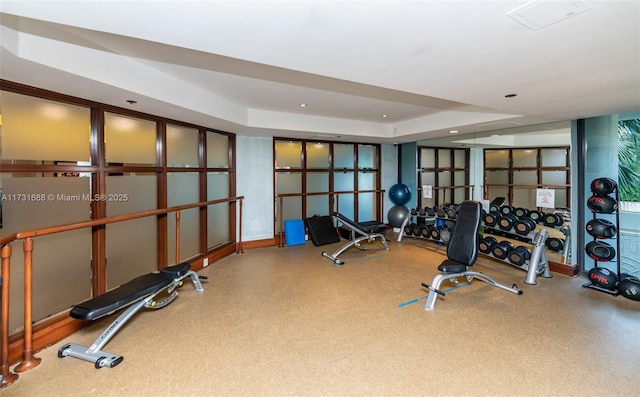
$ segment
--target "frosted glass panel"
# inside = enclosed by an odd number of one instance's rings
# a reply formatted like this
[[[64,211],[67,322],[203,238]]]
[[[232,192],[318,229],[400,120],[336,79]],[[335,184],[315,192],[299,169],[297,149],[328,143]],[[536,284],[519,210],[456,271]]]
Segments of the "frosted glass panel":
[[[369,145],[358,145],[358,168],[362,169],[365,168],[377,168],[377,164],[376,147]]]
[[[508,184],[509,182],[509,172],[507,171],[487,171],[486,174],[486,183],[489,184]]]
[[[4,173],[0,175],[3,198],[2,205],[2,224],[1,235],[61,224],[90,220],[90,178],[70,177],[43,177],[32,174]],[[74,304],[91,297],[91,230],[89,228],[33,238],[33,283],[35,292],[33,298],[33,316],[35,322],[67,309]],[[24,258],[22,241],[17,241],[12,244],[12,263],[10,297],[10,330],[16,330],[23,325],[23,313]]]
[[[275,145],[276,155],[276,168],[301,168],[302,163],[301,162],[302,144],[300,142],[276,141]]]
[[[375,178],[376,174],[372,172],[359,172],[358,175],[358,190],[374,190],[375,188]]]
[[[497,197],[501,197],[508,198],[508,191],[507,187],[488,187],[487,191],[487,195],[486,199],[490,201],[491,201]]]
[[[567,184],[567,173],[564,171],[542,171],[542,183],[545,185],[549,184],[550,185],[562,185]]]
[[[455,189],[454,190],[454,197],[453,202],[458,204],[463,202],[466,198],[467,189],[465,188],[457,188]]]
[[[329,158],[329,144],[325,143],[308,143],[306,146],[306,153],[307,155],[306,160],[307,164],[307,168],[321,168],[325,169],[329,168],[330,163]]]
[[[537,184],[537,171],[513,171],[513,184]]]
[[[450,150],[446,149],[439,149],[438,152],[438,167],[441,168],[447,168],[452,167],[452,161],[451,154]]]
[[[210,249],[221,244],[232,240],[230,236],[228,224],[230,223],[229,203],[221,203],[219,204],[211,205],[207,207],[207,248]],[[207,200],[215,200],[229,197],[229,173],[207,173]]]
[[[567,166],[567,149],[542,149],[541,152],[542,157],[541,164],[544,167],[551,167],[558,166],[562,167]]]
[[[458,186],[463,185],[465,185],[466,173],[465,171],[455,171],[454,174],[454,185]]]
[[[112,164],[125,164],[156,165],[156,122],[119,115],[109,113],[105,113],[105,140],[106,162]]]
[[[454,168],[465,168],[466,166],[466,152],[463,150],[454,150]]]
[[[277,194],[302,193],[302,175],[299,173],[276,173],[276,190]],[[283,200],[283,212],[281,215],[281,220],[301,219],[302,215],[302,197],[285,197]],[[276,205],[276,211],[279,211],[280,201],[278,199]]]
[[[207,132],[206,136],[207,144],[207,167],[214,168],[227,168],[229,165],[229,141],[228,136],[212,132]]]
[[[484,155],[485,153],[485,167],[490,168],[509,168],[509,152],[506,150],[485,150]]]
[[[306,174],[307,176],[307,192],[329,192],[329,173],[318,173],[310,172]]]
[[[2,112],[2,132],[0,150],[2,162],[19,161],[66,161],[73,162],[90,160],[90,110],[84,107],[74,106],[3,91],[0,95],[0,108]]]
[[[354,145],[350,144],[334,144],[334,168],[341,168],[354,169]]]
[[[109,290],[123,284],[136,276],[158,270],[157,245],[157,221],[156,216],[142,218],[106,225],[107,277],[107,289]],[[108,175],[106,179],[107,197],[122,198],[122,200],[107,200],[106,208],[108,217],[157,209],[157,176],[153,174],[128,175]]]
[[[356,219],[354,215],[354,194],[340,194],[337,201],[337,208],[338,212],[351,219]]]
[[[434,186],[435,184],[435,174],[432,172],[421,173],[421,182],[423,185],[427,185]]]
[[[450,186],[452,185],[451,176],[452,175],[450,171],[442,171],[438,173],[438,178],[439,186],[441,187],[446,186]]]
[[[199,167],[199,134],[197,129],[189,128],[181,126],[176,126],[168,125],[166,130],[167,138],[167,145],[166,149],[167,155],[167,166],[172,167]]]
[[[306,216],[311,217],[315,215],[330,215],[329,204],[329,195],[315,195],[313,196],[307,196],[307,211]]]
[[[334,175],[334,191],[354,191],[354,172],[336,172]]]
[[[167,173],[167,179],[168,191],[167,198],[169,207],[195,203],[199,202],[199,174],[194,172],[188,172],[184,173]],[[180,220],[180,256],[179,261],[183,261],[200,253],[199,242],[199,210],[196,208],[187,210],[181,211]],[[169,257],[169,264],[175,264],[175,255],[176,251],[175,242],[176,230],[175,213],[168,215]]]
[[[375,193],[362,193],[358,195],[358,221],[365,221],[376,220],[375,207]]]
[[[420,151],[420,167],[423,168],[435,168],[435,151],[436,150],[432,149],[421,148]]]
[[[536,203],[535,198],[536,188],[513,188],[513,201],[511,205],[515,207],[520,207],[532,209],[536,207]]]
[[[513,155],[513,167],[537,167],[537,150],[529,149],[524,149],[522,150],[513,150],[512,157]]]

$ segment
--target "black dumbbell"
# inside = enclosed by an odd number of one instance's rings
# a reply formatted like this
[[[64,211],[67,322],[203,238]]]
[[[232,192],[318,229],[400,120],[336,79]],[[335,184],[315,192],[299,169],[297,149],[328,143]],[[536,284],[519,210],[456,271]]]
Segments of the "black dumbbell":
[[[417,223],[412,223],[411,226],[411,230],[413,235],[416,236],[420,236],[421,234],[419,225],[415,224]]]
[[[536,226],[536,222],[532,219],[527,217],[524,217],[514,222],[513,228],[514,228],[516,233],[520,235],[526,235],[533,230],[534,230]]]
[[[431,228],[430,234],[432,239],[436,240],[440,240],[440,230],[436,227],[435,226]]]
[[[517,216],[511,213],[507,214],[503,214],[501,218],[498,223],[498,225],[501,230],[508,231],[512,229],[514,225],[514,223],[518,220]]]
[[[551,227],[555,227],[559,222],[558,217],[559,219],[558,215],[552,213],[548,213],[544,215],[543,222],[544,226]]]
[[[454,205],[456,204],[449,206],[447,210],[447,217],[450,219],[456,219],[458,214],[459,209],[458,205]]]
[[[542,223],[543,221],[544,215],[545,214],[540,211],[536,210],[529,212],[529,217],[535,221],[537,223]]]
[[[444,208],[445,207],[434,207],[435,212],[438,218],[439,217],[445,217],[446,215]]]
[[[496,244],[492,247],[492,253],[496,258],[503,259],[507,258],[507,257],[509,253],[513,248],[513,244],[509,241],[504,240]]]
[[[486,254],[490,254],[494,245],[497,244],[497,239],[491,236],[487,236],[480,240],[479,245],[479,251],[482,253]]]
[[[514,210],[514,214],[519,218],[521,218],[525,217],[529,215],[529,210],[525,208],[519,207]]]
[[[514,212],[514,208],[510,206],[503,206],[501,207],[500,208],[500,212],[503,216],[504,215],[510,214]]]
[[[404,230],[404,235],[409,236],[413,235],[412,234],[412,225],[410,224],[406,224],[404,227],[403,232]]]
[[[449,242],[451,237],[452,231],[445,227],[440,232],[440,236],[441,240],[445,242]]]
[[[429,237],[430,233],[430,231],[428,225],[424,224],[423,224],[421,225],[420,226],[420,235],[423,237]]]
[[[500,213],[498,212],[491,212],[487,214],[486,214],[484,218],[484,224],[487,226],[491,227],[495,227],[498,223],[501,217]]]
[[[564,241],[558,238],[552,237],[546,239],[545,243],[546,247],[552,251],[557,252],[561,252],[564,248]]]
[[[508,257],[509,261],[515,265],[520,266],[524,265],[525,261],[531,259],[531,251],[528,247],[520,245],[515,248],[509,252]]]
[[[425,208],[427,216],[432,217],[434,217],[436,214],[433,208],[429,208],[427,207]]]

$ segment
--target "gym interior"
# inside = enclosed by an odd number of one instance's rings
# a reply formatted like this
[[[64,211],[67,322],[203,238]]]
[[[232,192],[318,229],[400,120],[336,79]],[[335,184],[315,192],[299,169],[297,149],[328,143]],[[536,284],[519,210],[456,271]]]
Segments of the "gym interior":
[[[156,41],[72,20],[74,13],[60,2],[57,9],[3,1],[0,95],[0,241],[2,246],[0,375],[2,396],[143,396],[210,395],[233,396],[514,396],[637,396],[640,389],[640,223],[639,195],[640,76],[632,71],[624,88],[601,89],[601,107],[574,113],[506,114],[463,103],[354,82],[258,64],[265,80],[298,84],[293,91],[323,87],[336,94],[332,101],[348,100],[354,110],[321,115],[270,112],[266,97],[243,123],[234,118],[232,89],[226,99],[191,89],[205,80],[199,71],[244,75],[237,81],[259,90],[264,83],[245,65],[215,52],[200,52],[168,39]],[[407,113],[421,107],[432,114],[390,122],[396,133],[379,133],[382,123],[356,119],[374,100],[386,105],[396,100]],[[590,18],[616,15],[640,22],[640,4],[595,2],[579,12]],[[606,19],[611,35],[627,44],[628,69],[640,69],[638,29]],[[117,81],[120,65],[139,72],[128,86]],[[205,2],[193,7],[218,5],[222,15],[233,20],[236,5]],[[192,95],[177,104],[165,96],[173,89]],[[435,115],[444,118],[428,128],[419,123]],[[395,9],[392,2],[378,2],[376,11]],[[165,11],[180,12],[159,2],[157,18]],[[113,9],[98,1],[94,15]],[[506,12],[526,2],[497,6]],[[342,12],[366,12],[354,4]],[[121,56],[126,63],[103,67]],[[291,95],[283,86],[272,95]],[[142,11],[132,6],[132,20]],[[280,10],[282,3],[264,2]],[[532,31],[521,26],[523,38]]]

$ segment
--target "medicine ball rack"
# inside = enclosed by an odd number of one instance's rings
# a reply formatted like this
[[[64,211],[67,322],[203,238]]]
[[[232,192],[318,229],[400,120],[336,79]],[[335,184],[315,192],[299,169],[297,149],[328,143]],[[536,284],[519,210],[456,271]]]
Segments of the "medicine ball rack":
[[[548,231],[544,229],[535,232],[535,221],[528,222],[522,230],[523,225],[511,225],[507,228],[505,227],[497,228],[493,226],[487,226],[484,221],[486,213],[482,215],[482,225],[486,234],[493,234],[524,242],[533,245],[533,251],[523,246],[513,247],[510,242],[504,241],[496,244],[505,244],[503,255],[494,255],[490,250],[486,252],[481,249],[480,253],[489,257],[496,259],[527,272],[527,276],[524,280],[524,284],[535,285],[537,276],[552,278],[546,253],[546,242],[548,238]],[[421,208],[411,209],[410,215],[405,218],[398,233],[397,242],[401,242],[404,237],[418,238],[431,240],[441,244],[446,244],[455,224],[458,205],[451,204],[439,207],[420,209]],[[516,255],[517,259],[512,258],[511,254]],[[482,248],[484,237],[480,244]],[[516,226],[521,226],[517,230]],[[507,243],[512,247],[507,247]]]
[[[587,199],[587,207],[592,211],[592,220],[588,222],[585,227],[588,235],[592,236],[592,240],[586,244],[585,249],[588,255],[594,262],[594,266],[588,273],[589,281],[582,286],[615,296],[620,294],[618,287],[619,281],[622,281],[620,257],[619,220],[619,195],[617,183],[609,178],[596,178],[591,183],[592,196]],[[607,263],[615,262],[616,268],[615,275],[606,266],[599,266],[600,262]],[[615,224],[601,217],[603,214],[615,218]],[[610,244],[602,240],[615,240],[615,248]],[[615,254],[615,258],[608,257]],[[603,254],[609,254],[602,258]]]

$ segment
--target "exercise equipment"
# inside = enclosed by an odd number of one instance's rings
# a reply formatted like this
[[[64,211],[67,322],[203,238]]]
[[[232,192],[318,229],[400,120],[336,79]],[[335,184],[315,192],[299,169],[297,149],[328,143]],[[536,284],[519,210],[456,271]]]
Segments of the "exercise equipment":
[[[479,243],[479,251],[482,253],[486,254],[490,254],[493,246],[497,243],[497,239],[491,236],[487,236],[483,238],[482,238]]]
[[[389,198],[393,204],[403,206],[409,202],[411,198],[411,192],[410,188],[406,185],[401,183],[397,183],[390,187],[388,194]]]
[[[514,210],[514,214],[519,218],[522,218],[528,216],[530,211],[528,209],[520,207],[519,207]]]
[[[491,252],[493,256],[500,259],[504,259],[508,256],[510,251],[514,248],[513,244],[509,241],[503,240],[493,246]]]
[[[512,214],[514,211],[514,207],[508,206],[502,206],[501,208],[500,206],[499,212],[503,215]]]
[[[507,213],[509,214],[503,214],[501,218],[498,222],[498,225],[501,230],[505,231],[509,231],[513,228],[514,224],[518,219],[516,215],[512,213]]]
[[[371,242],[377,239],[379,239],[384,249],[389,250],[385,236],[372,228],[356,222],[337,212],[333,212],[332,217],[338,222],[349,229],[353,231],[354,238],[346,244],[341,247],[332,254],[330,254],[325,251],[322,252],[322,256],[328,258],[336,264],[341,265],[345,263],[338,256],[351,247],[355,247],[361,250],[366,250],[366,248],[360,244],[363,242]]]
[[[595,267],[590,269],[588,273],[588,278],[593,284],[597,286],[609,290],[613,290],[617,288],[618,278],[616,274],[610,270],[604,267]]]
[[[501,218],[501,214],[496,211],[492,211],[490,212],[484,216],[484,224],[489,227],[495,227],[498,223]]]
[[[333,221],[329,215],[320,216],[316,214],[312,217],[304,219],[309,235],[309,237],[315,246],[318,246],[335,243],[340,241],[340,236],[338,233]]]
[[[637,301],[640,301],[640,278],[629,275],[629,276],[621,280],[618,285],[618,290],[621,295],[626,298]]]
[[[591,191],[594,195],[603,196],[609,195],[614,192],[617,187],[617,183],[611,178],[602,177],[600,178],[593,179],[590,185]]]
[[[524,217],[519,219],[513,223],[513,228],[517,234],[526,236],[527,235],[536,228],[536,223],[532,218]]]
[[[616,251],[614,247],[607,243],[602,241],[591,241],[585,245],[585,250],[588,256],[596,261],[601,262],[611,261],[616,255]]]
[[[552,213],[549,213],[544,215],[543,220],[543,225],[548,227],[552,227],[559,226],[561,225],[563,221],[561,217],[557,215]]]
[[[587,202],[587,206],[591,211],[595,213],[606,214],[611,214],[617,211],[618,205],[616,199],[609,196],[597,196],[595,195],[588,198]]]
[[[511,250],[508,255],[508,260],[513,264],[517,266],[523,266],[526,260],[529,260],[531,257],[531,252],[530,248],[526,247],[527,246],[520,245]]]
[[[598,239],[608,239],[614,237],[617,233],[617,228],[614,223],[605,219],[596,218],[587,222],[586,227],[586,231],[592,236]]]
[[[554,252],[558,252],[563,251],[565,245],[562,239],[554,237],[549,237],[546,241],[545,243],[548,249],[549,249]]]
[[[529,217],[537,223],[542,223],[544,217],[544,213],[540,211],[536,210],[530,211],[529,216]]]
[[[448,280],[456,280],[463,277],[467,279],[469,283],[476,278],[481,280],[492,286],[520,295],[522,291],[514,283],[511,287],[497,282],[492,278],[480,272],[474,271],[476,259],[478,255],[479,229],[481,221],[481,203],[476,201],[465,201],[460,204],[457,223],[447,247],[447,258],[437,267],[441,273],[435,276],[431,285],[423,283],[421,285],[429,290],[425,306],[425,310],[434,310],[437,297],[446,295],[440,288],[443,281]]]
[[[388,224],[394,228],[401,228],[404,220],[410,217],[410,212],[408,208],[403,205],[395,205],[390,208],[387,214]]]
[[[70,317],[81,320],[96,320],[127,306],[129,307],[114,321],[107,328],[93,343],[90,347],[69,343],[59,348],[57,357],[61,358],[69,356],[94,363],[96,369],[103,367],[113,367],[124,361],[122,356],[105,352],[101,350],[115,334],[142,308],[158,309],[167,306],[178,296],[177,287],[181,286],[183,278],[190,277],[196,291],[201,292],[205,291],[199,280],[205,276],[199,276],[191,270],[189,263],[183,263],[165,268],[159,271],[140,276],[106,293],[74,306],[70,312]],[[155,299],[157,295],[165,291],[168,295],[160,300]]]

